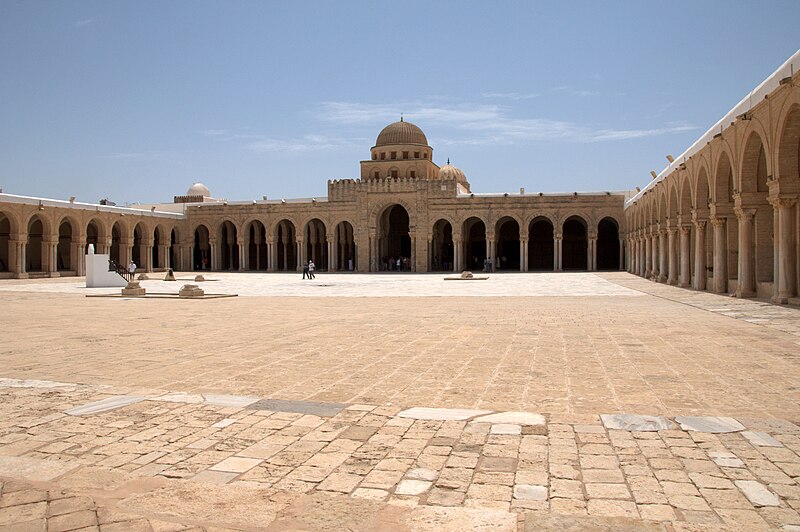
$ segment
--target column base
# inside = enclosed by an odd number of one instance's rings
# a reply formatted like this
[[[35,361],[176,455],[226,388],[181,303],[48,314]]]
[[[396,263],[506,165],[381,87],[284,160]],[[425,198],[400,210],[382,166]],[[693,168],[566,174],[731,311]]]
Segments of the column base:
[[[29,278],[29,274],[26,272],[21,272],[23,273],[18,273],[14,274],[13,278],[20,279],[27,279]]]
[[[661,283],[666,283],[667,281],[667,276],[663,274],[662,274],[658,276],[658,282]]]
[[[679,284],[677,279],[669,279],[668,277],[667,282],[668,285],[676,286]]]
[[[735,297],[740,298],[752,298],[756,297],[756,292],[754,291],[743,291],[737,290],[735,293]]]
[[[771,302],[775,304],[788,304],[789,302],[789,297],[785,296],[783,296],[777,295],[779,296],[774,296],[771,298]]]
[[[691,288],[689,283],[685,282],[681,282],[677,285],[681,288],[687,289]]]

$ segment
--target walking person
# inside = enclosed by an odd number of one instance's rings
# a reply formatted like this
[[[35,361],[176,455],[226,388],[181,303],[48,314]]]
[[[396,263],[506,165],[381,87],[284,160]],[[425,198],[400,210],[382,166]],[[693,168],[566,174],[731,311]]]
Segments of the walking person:
[[[137,266],[133,260],[131,260],[127,268],[129,276],[129,281],[133,281],[137,267]]]
[[[309,262],[307,261],[306,261],[303,266],[303,275],[302,279],[304,280],[307,278],[311,279],[310,278]]]
[[[308,262],[308,269],[309,279],[314,279],[315,277],[315,273],[314,275],[315,269],[315,265],[312,260]]]

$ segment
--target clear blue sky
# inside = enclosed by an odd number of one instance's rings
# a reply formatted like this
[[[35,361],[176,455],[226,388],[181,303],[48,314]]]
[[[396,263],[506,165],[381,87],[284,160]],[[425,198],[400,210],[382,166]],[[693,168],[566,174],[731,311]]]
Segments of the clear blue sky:
[[[797,28],[800,6],[798,0],[724,1],[373,2],[29,1],[0,0],[0,185],[5,192],[95,202],[104,196],[121,203],[169,201],[196,180],[207,184],[215,196],[236,199],[325,196],[327,179],[359,177],[359,160],[366,159],[379,131],[402,114],[426,132],[438,165],[449,159],[465,172],[475,192],[604,190],[628,189],[648,183],[650,169],[662,170],[668,153],[677,155],[800,47]]]

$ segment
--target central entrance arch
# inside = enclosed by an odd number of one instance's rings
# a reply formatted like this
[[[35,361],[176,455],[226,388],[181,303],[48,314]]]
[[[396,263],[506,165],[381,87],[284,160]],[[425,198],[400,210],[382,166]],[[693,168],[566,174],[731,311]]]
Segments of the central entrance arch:
[[[409,233],[410,224],[408,211],[401,204],[394,204],[383,211],[378,220],[378,231],[379,239],[378,243],[379,259],[383,269],[397,269],[396,265],[397,258],[401,259],[401,269],[404,263],[403,259],[411,259],[411,241]],[[394,268],[388,263],[392,259],[395,264]]]
[[[576,215],[566,220],[563,225],[562,262],[563,270],[587,270],[588,246],[587,228],[584,220]]]

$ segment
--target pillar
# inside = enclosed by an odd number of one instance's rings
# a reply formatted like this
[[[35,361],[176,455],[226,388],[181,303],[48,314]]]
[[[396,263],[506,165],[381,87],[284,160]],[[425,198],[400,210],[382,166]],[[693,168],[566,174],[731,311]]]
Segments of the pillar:
[[[521,260],[521,272],[529,272],[529,240],[526,234],[525,238],[521,239],[521,253],[522,251]]]
[[[776,239],[778,243],[778,258],[776,271],[774,272],[775,286],[773,298],[773,302],[784,304],[797,295],[794,235],[795,216],[794,207],[796,202],[795,198],[779,198],[771,202],[777,213],[778,222]]]
[[[629,271],[627,265],[625,261],[625,248],[627,245],[627,239],[619,238],[619,265],[618,269],[621,271]]]
[[[757,294],[755,291],[752,242],[753,222],[756,211],[755,209],[743,209],[737,207],[735,210],[738,221],[738,263],[737,284],[736,297],[753,297]]]
[[[676,285],[678,282],[678,255],[676,247],[677,245],[676,239],[677,233],[677,228],[669,228],[667,232],[668,264],[668,272],[667,283],[671,285]]]
[[[652,239],[650,234],[644,236],[645,244],[644,248],[645,254],[645,268],[644,277],[649,278],[651,274],[653,266],[652,261],[653,256],[652,245]]]
[[[564,237],[561,233],[553,233],[553,270],[558,272],[562,271],[561,262],[561,243]]]
[[[335,235],[330,235],[332,236],[327,236],[328,260],[328,271],[335,272],[338,268],[338,245]]]
[[[247,258],[246,246],[244,238],[240,237],[237,240],[237,250],[239,259],[238,262],[238,271],[244,271]]]
[[[706,220],[695,220],[694,223],[696,233],[695,246],[695,266],[694,273],[695,277],[694,286],[695,289],[701,291],[706,289],[706,237],[705,233],[706,229]]]
[[[660,229],[658,233],[658,240],[659,250],[658,254],[659,260],[659,273],[657,281],[663,283],[667,281],[668,275],[668,263],[667,242],[667,229]]]
[[[680,269],[679,286],[685,288],[689,288],[691,283],[691,277],[690,246],[691,226],[687,224],[680,226],[680,247],[681,251],[680,256]]]
[[[719,293],[727,293],[727,267],[725,218],[714,217],[711,221],[714,232],[714,250],[713,263],[714,285],[714,292]]]
[[[596,271],[596,253],[597,235],[590,235],[588,239],[587,254],[587,271]]]

